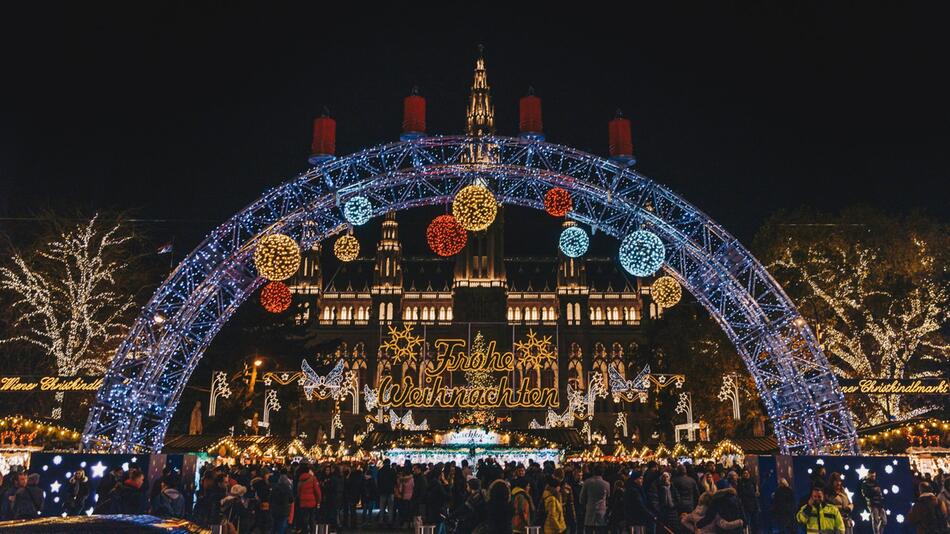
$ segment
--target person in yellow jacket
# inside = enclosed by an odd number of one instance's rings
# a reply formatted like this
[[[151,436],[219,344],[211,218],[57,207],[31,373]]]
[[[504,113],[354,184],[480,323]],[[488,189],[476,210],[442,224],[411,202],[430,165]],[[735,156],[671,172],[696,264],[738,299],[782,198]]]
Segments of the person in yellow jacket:
[[[542,503],[545,514],[543,529],[544,534],[560,534],[566,531],[567,527],[560,495],[560,480],[553,476],[548,478],[547,484],[542,497]]]
[[[834,504],[825,501],[823,487],[813,487],[809,500],[798,512],[796,517],[799,523],[804,526],[807,534],[845,534],[845,525],[838,509]]]

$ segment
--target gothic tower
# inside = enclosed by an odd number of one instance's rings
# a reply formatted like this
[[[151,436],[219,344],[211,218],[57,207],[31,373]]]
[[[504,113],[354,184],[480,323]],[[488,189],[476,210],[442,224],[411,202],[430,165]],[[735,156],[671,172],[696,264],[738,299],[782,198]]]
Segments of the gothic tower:
[[[373,298],[373,309],[379,322],[387,322],[392,321],[394,317],[398,317],[400,301],[403,290],[403,277],[402,268],[401,245],[398,239],[398,224],[395,217],[395,212],[390,211],[386,214],[382,227],[382,235],[377,247],[373,278],[372,294]]]

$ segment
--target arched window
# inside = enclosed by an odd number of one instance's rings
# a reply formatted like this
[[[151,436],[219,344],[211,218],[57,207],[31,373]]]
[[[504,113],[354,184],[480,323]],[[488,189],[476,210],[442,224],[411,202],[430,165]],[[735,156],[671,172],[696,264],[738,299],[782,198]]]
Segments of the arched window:
[[[507,309],[507,320],[512,322],[514,315],[513,309],[510,305]]]
[[[439,308],[439,320],[443,322],[446,318],[446,310],[444,306],[443,306]]]
[[[385,315],[386,303],[380,302],[379,307],[378,319],[381,323],[385,320]]]
[[[579,303],[574,303],[574,315],[575,321],[579,323],[582,319],[581,312],[581,308]]]
[[[386,319],[391,321],[393,318],[393,303],[392,302],[388,303],[387,302],[386,315]]]
[[[413,307],[412,308],[412,320],[416,320],[415,321],[419,320],[419,308],[415,306]]]
[[[521,321],[521,308],[515,306],[514,311],[514,320],[517,321]]]
[[[448,307],[447,310],[447,320],[451,321],[453,318],[453,314],[452,307]]]
[[[539,312],[537,307],[533,307],[532,310],[532,320],[537,321],[539,318]]]
[[[412,311],[411,307],[406,307],[404,311],[404,317],[403,319],[408,321],[412,319]]]
[[[572,304],[568,303],[566,307],[567,315],[567,319],[568,323],[572,323],[574,320],[574,308]]]

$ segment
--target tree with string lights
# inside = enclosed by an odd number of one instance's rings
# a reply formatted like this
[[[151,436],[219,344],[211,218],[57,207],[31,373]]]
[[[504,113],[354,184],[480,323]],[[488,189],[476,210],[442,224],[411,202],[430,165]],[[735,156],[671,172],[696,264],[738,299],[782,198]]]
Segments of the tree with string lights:
[[[918,215],[895,217],[867,209],[849,209],[836,216],[806,212],[777,215],[761,230],[756,242],[762,258],[774,275],[797,303],[804,319],[816,334],[837,374],[850,378],[910,379],[939,376],[950,366],[950,343],[945,334],[945,326],[950,314],[950,289],[947,276],[947,255],[950,248],[950,233],[945,225]],[[934,409],[933,398],[904,395],[855,395],[850,400],[860,422],[867,424],[882,423],[888,418],[905,419]]]
[[[133,273],[131,254],[136,238],[129,224],[120,219],[108,221],[104,218],[97,216],[80,223],[53,222],[53,236],[30,253],[13,252],[7,264],[0,267],[0,291],[10,318],[10,334],[0,340],[0,344],[20,344],[38,348],[51,358],[50,364],[60,376],[104,373],[110,357],[116,346],[127,333],[131,323],[135,306],[134,295],[126,284]]]

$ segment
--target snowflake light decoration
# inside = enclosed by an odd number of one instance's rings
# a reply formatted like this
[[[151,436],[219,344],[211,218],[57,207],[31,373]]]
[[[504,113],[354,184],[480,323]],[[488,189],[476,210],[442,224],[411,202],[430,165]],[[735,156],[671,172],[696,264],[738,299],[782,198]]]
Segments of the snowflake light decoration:
[[[411,325],[405,324],[402,330],[398,330],[392,326],[388,326],[390,339],[379,347],[385,350],[393,350],[393,361],[397,363],[408,360],[415,361],[418,355],[416,349],[422,344],[423,338],[412,335],[413,330]]]
[[[343,211],[346,219],[349,223],[355,226],[359,226],[364,224],[370,220],[372,216],[372,204],[369,199],[363,196],[357,196],[350,199],[345,203]]]
[[[635,276],[644,277],[654,274],[663,264],[665,257],[665,248],[659,237],[654,233],[644,230],[638,230],[625,237],[621,244],[619,251],[620,262],[626,271]]]
[[[514,348],[520,355],[520,361],[527,366],[537,368],[542,363],[550,361],[556,361],[557,357],[556,352],[552,352],[551,345],[552,336],[543,336],[539,337],[533,329],[529,329],[526,340],[514,343]]]

